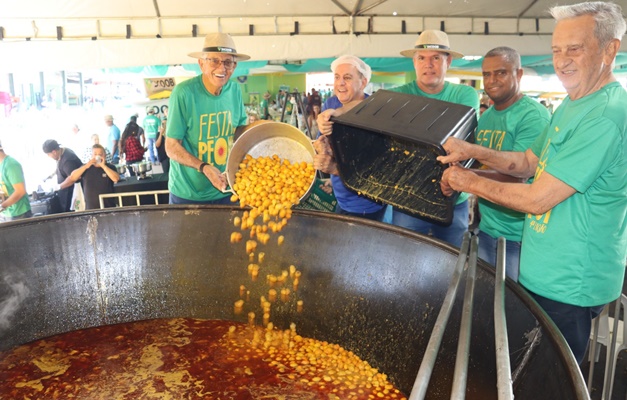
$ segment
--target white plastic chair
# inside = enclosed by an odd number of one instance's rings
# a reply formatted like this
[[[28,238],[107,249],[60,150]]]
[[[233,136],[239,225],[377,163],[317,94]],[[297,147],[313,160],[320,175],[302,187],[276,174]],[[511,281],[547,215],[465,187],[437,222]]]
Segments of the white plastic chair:
[[[594,367],[594,363],[598,362],[600,350],[599,344],[606,346],[606,360],[603,390],[601,400],[607,400],[611,399],[616,367],[617,359],[620,352],[627,349],[627,329],[625,329],[625,322],[619,319],[621,308],[625,319],[627,316],[627,296],[622,294],[620,298],[616,300],[614,316],[609,317],[609,305],[604,308],[599,316],[593,320],[591,339],[591,350],[589,355],[589,359],[591,363],[588,386],[591,387],[591,379]],[[596,337],[594,335],[597,323],[598,325],[598,331]]]

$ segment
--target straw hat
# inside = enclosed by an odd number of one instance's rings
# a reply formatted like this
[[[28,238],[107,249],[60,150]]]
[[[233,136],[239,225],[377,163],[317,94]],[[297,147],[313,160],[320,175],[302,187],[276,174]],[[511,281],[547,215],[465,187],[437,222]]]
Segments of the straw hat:
[[[233,55],[237,61],[248,60],[250,56],[243,54],[237,53],[233,39],[230,35],[222,33],[210,33],[205,36],[203,47],[202,51],[188,54],[190,57],[197,58],[203,58],[208,53],[223,53]]]
[[[263,94],[263,98],[266,99],[270,99],[271,97],[271,95],[269,91],[267,91]]]
[[[450,54],[453,59],[462,58],[464,54],[451,50],[450,47],[448,37],[445,32],[437,30],[425,30],[420,35],[416,42],[414,48],[402,51],[400,54],[406,57],[413,58],[415,52],[422,50],[442,52]]]

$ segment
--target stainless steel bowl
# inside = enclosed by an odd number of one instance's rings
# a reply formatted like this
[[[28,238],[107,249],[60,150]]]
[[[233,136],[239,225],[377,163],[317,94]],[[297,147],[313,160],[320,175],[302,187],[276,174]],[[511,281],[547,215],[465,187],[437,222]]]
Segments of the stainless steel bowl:
[[[315,151],[310,139],[302,132],[294,126],[279,122],[266,122],[253,125],[242,133],[240,137],[235,141],[227,159],[226,175],[230,188],[235,184],[235,176],[244,157],[248,154],[255,158],[263,156],[271,156],[275,154],[281,158],[288,160],[292,163],[305,161],[312,164]],[[306,193],[301,197],[301,201],[308,196],[315,182],[314,175]]]
[[[141,162],[135,163],[131,165],[136,174],[142,175],[152,170],[152,166],[151,162],[147,161],[143,161]]]
[[[116,167],[118,174],[125,174],[127,171],[127,166],[124,164],[117,164]]]

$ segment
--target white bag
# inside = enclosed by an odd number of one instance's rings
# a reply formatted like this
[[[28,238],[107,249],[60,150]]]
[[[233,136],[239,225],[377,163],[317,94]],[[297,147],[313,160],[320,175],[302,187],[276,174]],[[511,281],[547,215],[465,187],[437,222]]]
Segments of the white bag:
[[[81,183],[75,183],[74,188],[71,208],[70,209],[74,211],[85,211],[86,208],[84,194],[83,192]]]

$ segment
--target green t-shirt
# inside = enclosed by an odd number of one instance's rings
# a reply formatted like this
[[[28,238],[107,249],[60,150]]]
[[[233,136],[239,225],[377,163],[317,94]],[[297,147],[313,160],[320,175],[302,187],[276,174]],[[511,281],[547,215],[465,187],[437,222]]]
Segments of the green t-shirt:
[[[143,126],[147,139],[155,139],[157,136],[159,128],[161,124],[161,120],[154,115],[149,114],[144,118],[143,122]]]
[[[14,193],[14,184],[25,183],[22,167],[19,162],[10,156],[6,156],[4,160],[0,164],[0,189],[4,195],[5,199]],[[2,215],[10,217],[14,217],[19,216],[31,210],[29,199],[28,195],[24,195],[20,200],[3,211]]]
[[[412,82],[390,89],[392,91],[420,96],[453,103],[461,104],[473,108],[477,114],[479,110],[479,97],[474,88],[466,85],[456,84],[445,81],[443,90],[436,94],[430,94],[423,91],[419,88],[416,81],[412,81]],[[458,198],[456,204],[460,204],[468,199],[468,193],[461,192]]]
[[[245,125],[247,117],[243,103],[241,90],[237,84],[230,81],[223,87],[220,95],[215,96],[207,91],[202,81],[202,74],[175,86],[169,101],[169,112],[167,126],[167,137],[183,141],[182,145],[191,155],[218,168],[221,172],[225,171],[228,154],[232,146],[234,133],[237,127]],[[193,168],[182,165],[172,159],[168,184],[170,192],[178,197],[195,201],[211,201],[224,198],[228,195],[215,188],[204,175]]]
[[[539,158],[535,179],[545,172],[574,188],[576,192],[543,215],[527,215],[524,227],[519,282],[530,290],[546,298],[573,305],[586,307],[605,304],[620,296],[624,277],[627,251],[627,93],[618,82],[614,82],[591,94],[575,101],[566,98],[554,114],[548,129],[534,143],[531,149]]]
[[[268,109],[268,100],[264,98],[260,101],[259,110],[260,108],[260,118],[263,119],[268,119],[269,112]]]
[[[476,143],[482,146],[501,151],[512,151],[523,152],[530,148],[534,141],[546,128],[551,118],[545,106],[526,96],[523,97],[504,110],[500,111],[491,106],[479,119],[476,136]],[[480,230],[494,238],[502,236],[508,240],[520,242],[522,237],[524,214],[495,204],[480,198],[479,205],[481,217]]]

